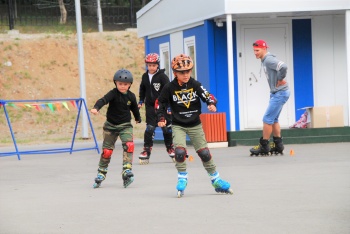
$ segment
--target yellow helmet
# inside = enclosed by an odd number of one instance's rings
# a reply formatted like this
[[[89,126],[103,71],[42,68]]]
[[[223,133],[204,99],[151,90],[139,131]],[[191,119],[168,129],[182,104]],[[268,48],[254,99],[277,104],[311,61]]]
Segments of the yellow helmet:
[[[174,72],[177,71],[184,71],[191,70],[193,67],[193,61],[190,56],[189,56],[185,54],[182,54],[175,56],[172,61],[172,65],[171,65]]]

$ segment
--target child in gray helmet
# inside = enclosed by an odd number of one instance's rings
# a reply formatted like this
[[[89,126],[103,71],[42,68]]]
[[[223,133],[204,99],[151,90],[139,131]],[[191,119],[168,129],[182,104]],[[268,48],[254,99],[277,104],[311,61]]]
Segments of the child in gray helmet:
[[[134,175],[132,172],[132,165],[134,148],[133,135],[133,126],[131,123],[131,112],[133,113],[136,123],[141,123],[141,118],[140,113],[138,108],[135,94],[129,90],[133,81],[133,77],[130,71],[122,69],[116,72],[114,76],[113,81],[116,87],[110,91],[96,102],[94,106],[91,110],[91,114],[98,114],[100,109],[104,106],[108,104],[108,109],[106,115],[106,121],[103,127],[103,137],[102,152],[99,163],[98,173],[93,186],[94,188],[98,188],[101,184],[103,180],[105,180],[111,158],[115,145],[116,140],[120,137],[123,149],[123,164],[122,173],[123,185],[125,188],[131,184],[134,179]]]

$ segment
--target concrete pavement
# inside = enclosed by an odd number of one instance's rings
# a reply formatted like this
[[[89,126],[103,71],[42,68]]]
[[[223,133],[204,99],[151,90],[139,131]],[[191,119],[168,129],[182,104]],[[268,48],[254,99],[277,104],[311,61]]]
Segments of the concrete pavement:
[[[113,154],[107,178],[97,190],[92,188],[97,171],[99,156],[96,151],[85,151],[70,153],[35,155],[21,155],[22,160],[17,160],[17,156],[0,157],[0,233],[8,234],[17,233],[25,234],[52,233],[101,233],[156,234],[230,233],[247,234],[251,233],[274,234],[289,233],[350,234],[350,143],[286,145],[285,156],[259,157],[250,157],[248,152],[250,147],[242,146],[210,149],[222,178],[230,182],[234,191],[234,195],[224,195],[215,193],[208,177],[192,147],[188,147],[189,151],[194,157],[194,162],[188,162],[189,183],[184,196],[180,199],[176,197],[177,172],[163,145],[155,144],[149,165],[139,165],[137,157],[142,148],[142,141],[136,141],[134,165],[135,182],[125,189],[122,185],[121,172],[121,144],[119,139],[116,144],[117,148]],[[294,156],[289,155],[290,149],[294,150]]]

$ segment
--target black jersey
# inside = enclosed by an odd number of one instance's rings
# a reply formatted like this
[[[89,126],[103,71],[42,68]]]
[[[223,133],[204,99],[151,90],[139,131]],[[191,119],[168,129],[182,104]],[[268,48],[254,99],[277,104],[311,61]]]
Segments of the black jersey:
[[[210,93],[197,81],[191,77],[188,82],[180,86],[176,78],[171,82],[166,85],[163,89],[158,99],[159,101],[159,108],[157,111],[158,120],[166,115],[166,109],[168,105],[171,107],[172,115],[172,124],[186,127],[190,127],[195,126],[201,123],[200,119],[201,109],[201,100],[208,103],[210,100]]]
[[[110,91],[103,97],[96,102],[94,106],[95,109],[100,110],[104,105],[109,104],[107,111],[106,118],[107,116],[107,121],[115,125],[126,123],[131,121],[131,115],[130,111],[132,112],[137,122],[141,121],[140,113],[138,108],[135,94],[129,90],[126,94],[119,92],[117,88]]]

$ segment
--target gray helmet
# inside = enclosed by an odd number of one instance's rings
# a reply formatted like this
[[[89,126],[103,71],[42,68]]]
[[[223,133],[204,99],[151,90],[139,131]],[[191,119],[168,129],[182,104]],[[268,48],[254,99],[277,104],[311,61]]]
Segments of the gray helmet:
[[[120,69],[122,70],[118,70],[115,74],[113,79],[114,83],[116,81],[124,82],[133,83],[133,77],[130,71],[129,71],[125,69]]]

